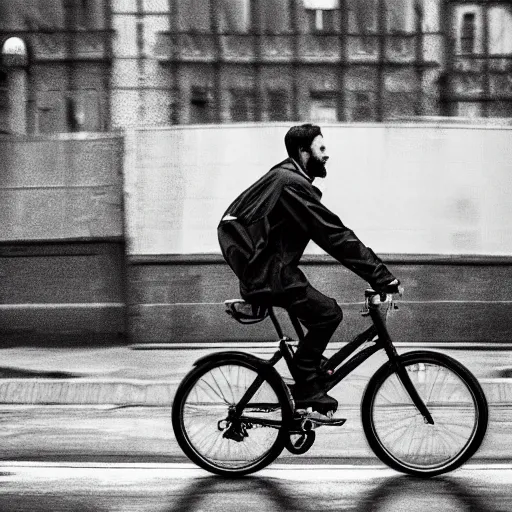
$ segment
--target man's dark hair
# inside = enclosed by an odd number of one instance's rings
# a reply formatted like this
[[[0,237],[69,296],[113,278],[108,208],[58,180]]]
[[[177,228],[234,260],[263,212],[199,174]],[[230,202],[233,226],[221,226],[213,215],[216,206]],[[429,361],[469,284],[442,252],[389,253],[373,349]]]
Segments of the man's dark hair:
[[[289,129],[285,136],[285,145],[289,157],[299,161],[299,153],[301,149],[309,150],[313,141],[318,135],[322,135],[321,130],[319,126],[307,123],[309,124],[306,124],[295,126]]]

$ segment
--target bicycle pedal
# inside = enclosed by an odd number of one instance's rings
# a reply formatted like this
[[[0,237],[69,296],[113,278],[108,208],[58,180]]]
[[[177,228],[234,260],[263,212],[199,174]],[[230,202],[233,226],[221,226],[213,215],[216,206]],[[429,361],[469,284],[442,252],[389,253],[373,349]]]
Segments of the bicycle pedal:
[[[333,418],[333,411],[329,411],[327,414],[323,414],[309,408],[306,410],[297,410],[296,413],[298,413],[299,417],[303,424],[306,422],[310,422],[311,429],[317,426],[341,426],[346,423],[346,418]]]
[[[326,425],[333,426],[341,426],[346,422],[346,418],[334,418],[332,412],[330,415],[326,415],[314,411],[305,417],[310,421],[314,423],[319,426],[323,425],[328,426]]]

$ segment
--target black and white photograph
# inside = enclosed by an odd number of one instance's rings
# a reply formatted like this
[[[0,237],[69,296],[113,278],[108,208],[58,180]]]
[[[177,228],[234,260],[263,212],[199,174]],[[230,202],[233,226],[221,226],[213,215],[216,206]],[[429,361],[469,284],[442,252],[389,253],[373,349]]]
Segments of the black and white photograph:
[[[0,0],[0,512],[510,512],[512,508],[512,0]]]

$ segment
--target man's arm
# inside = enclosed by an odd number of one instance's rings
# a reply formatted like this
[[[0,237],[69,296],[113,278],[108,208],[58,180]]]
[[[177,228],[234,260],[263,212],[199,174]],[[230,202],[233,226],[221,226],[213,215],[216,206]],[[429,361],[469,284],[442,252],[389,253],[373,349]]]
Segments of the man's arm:
[[[311,239],[325,251],[372,286],[379,291],[385,288],[395,279],[381,260],[372,250],[364,245],[353,232],[342,223],[338,216],[325,207],[317,198],[302,187],[287,185],[283,190],[281,197],[282,204],[286,211],[294,218],[307,233]]]

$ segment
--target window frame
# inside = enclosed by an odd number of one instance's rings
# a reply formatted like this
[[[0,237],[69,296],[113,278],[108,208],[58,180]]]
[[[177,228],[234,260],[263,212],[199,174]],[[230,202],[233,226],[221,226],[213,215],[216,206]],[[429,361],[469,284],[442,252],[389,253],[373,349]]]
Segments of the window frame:
[[[317,34],[337,34],[341,31],[336,25],[336,12],[339,12],[339,9],[305,9],[306,16],[308,21],[308,33]],[[325,22],[326,13],[330,13],[330,18],[327,26]],[[314,16],[314,21],[311,20]]]
[[[255,89],[246,87],[232,87],[228,89],[229,97],[229,118],[230,122],[254,122],[256,117],[256,93]],[[240,99],[243,99],[244,107],[244,112],[249,113],[246,119],[237,119],[237,115],[232,115],[237,112],[234,107]]]
[[[214,98],[213,97],[213,88],[207,85],[193,85],[190,89],[190,102],[189,124],[210,124],[214,121],[213,116],[214,112],[213,105]],[[204,120],[193,120],[192,112],[199,112],[200,108],[195,108],[200,106],[204,107]]]
[[[284,88],[275,87],[267,89],[266,94],[267,98],[267,106],[266,110],[269,121],[273,121],[277,122],[284,121],[288,121],[290,118],[290,94],[288,90]],[[282,117],[278,116],[274,119],[271,113],[274,112],[279,112],[279,109],[275,109],[271,108],[273,99],[277,101],[281,105],[284,107],[280,112],[284,114]]]

